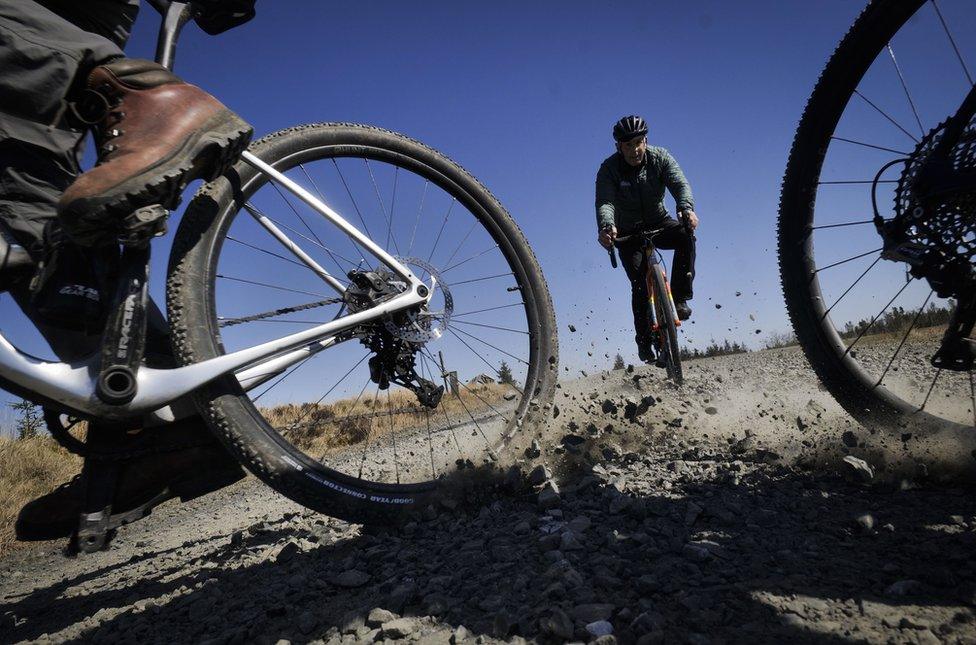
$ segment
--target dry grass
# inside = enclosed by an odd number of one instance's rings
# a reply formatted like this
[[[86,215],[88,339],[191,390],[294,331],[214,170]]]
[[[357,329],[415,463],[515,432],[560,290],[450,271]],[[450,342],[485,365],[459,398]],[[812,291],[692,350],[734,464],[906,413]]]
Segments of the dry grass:
[[[346,399],[329,404],[306,403],[301,405],[289,404],[261,410],[269,423],[301,449],[317,454],[325,454],[364,441],[368,435],[371,440],[409,428],[426,427],[424,410],[413,393],[399,389],[392,392],[381,392],[378,398],[364,395],[360,400]],[[511,387],[499,384],[472,384],[461,387],[460,399],[446,393],[438,407],[429,412],[432,426],[445,424],[449,418],[452,423],[470,421],[469,413],[476,416],[491,411],[490,406],[496,407],[506,394],[517,394]]]
[[[80,471],[81,459],[65,450],[52,438],[45,436],[22,440],[0,437],[0,514],[0,555],[9,550],[14,542],[14,523],[21,507],[30,500],[47,493]]]
[[[880,343],[888,343],[893,341],[897,343],[901,341],[907,329],[907,324],[904,329],[892,332],[884,332],[875,334],[871,333],[866,334],[858,341],[858,345],[868,345]],[[947,325],[937,325],[929,327],[914,328],[908,336],[909,340],[921,340],[925,341],[938,340],[944,335]],[[849,345],[856,337],[856,335],[841,335]]]

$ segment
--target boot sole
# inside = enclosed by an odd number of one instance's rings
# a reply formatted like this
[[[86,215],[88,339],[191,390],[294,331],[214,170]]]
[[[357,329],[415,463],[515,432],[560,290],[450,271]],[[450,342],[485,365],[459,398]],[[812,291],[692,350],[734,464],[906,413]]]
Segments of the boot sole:
[[[168,210],[174,210],[181,202],[183,189],[191,182],[198,179],[210,182],[225,174],[239,158],[250,142],[254,128],[228,110],[212,117],[195,133],[187,137],[178,149],[141,173],[93,199],[77,200],[65,209],[72,218],[92,222],[104,222],[107,227],[137,209],[148,205],[161,204]]]
[[[239,467],[232,467],[209,472],[201,476],[188,478],[175,482],[147,501],[125,511],[113,513],[108,524],[109,531],[132,523],[149,516],[155,507],[171,499],[178,497],[181,502],[187,502],[235,483],[245,477],[244,471]],[[16,539],[23,542],[44,541],[68,537],[78,529],[78,520],[39,527],[24,526],[18,522],[15,526]]]

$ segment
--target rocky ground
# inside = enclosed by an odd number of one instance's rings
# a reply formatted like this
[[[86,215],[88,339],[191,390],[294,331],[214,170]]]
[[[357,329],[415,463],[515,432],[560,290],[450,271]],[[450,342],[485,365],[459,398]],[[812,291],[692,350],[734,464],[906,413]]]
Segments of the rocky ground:
[[[260,642],[507,642],[523,640],[545,642],[976,642],[976,499],[964,476],[974,469],[969,438],[959,435],[945,452],[946,436],[862,427],[845,415],[816,382],[795,348],[696,361],[688,366],[686,386],[677,389],[650,367],[591,375],[562,383],[549,423],[521,446],[515,466],[522,478],[500,470],[497,488],[484,503],[447,503],[396,529],[365,529],[305,511],[252,480],[186,505],[168,504],[123,532],[107,552],[66,560],[54,543],[13,552],[0,563],[0,641]]]

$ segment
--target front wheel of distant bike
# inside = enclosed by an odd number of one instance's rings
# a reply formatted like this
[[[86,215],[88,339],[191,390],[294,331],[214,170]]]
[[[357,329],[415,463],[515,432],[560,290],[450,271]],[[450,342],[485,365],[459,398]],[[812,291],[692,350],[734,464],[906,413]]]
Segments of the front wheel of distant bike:
[[[677,333],[677,328],[669,294],[669,289],[663,269],[660,265],[654,265],[653,270],[653,280],[655,292],[655,304],[661,342],[658,350],[660,355],[664,358],[667,374],[678,385],[683,384],[683,375]]]
[[[351,124],[318,124],[281,131],[252,144],[252,153],[298,184],[395,257],[433,290],[430,301],[416,309],[372,320],[206,385],[197,395],[198,405],[231,450],[264,482],[306,507],[353,522],[387,521],[432,502],[477,475],[492,471],[499,454],[537,411],[544,413],[552,399],[557,373],[557,341],[551,300],[541,269],[519,227],[489,191],[452,161],[418,142],[378,128]],[[207,360],[353,314],[404,288],[404,282],[293,192],[241,161],[231,172],[201,190],[190,205],[177,234],[170,263],[167,300],[178,358],[185,364]],[[358,295],[343,299],[325,275]]]

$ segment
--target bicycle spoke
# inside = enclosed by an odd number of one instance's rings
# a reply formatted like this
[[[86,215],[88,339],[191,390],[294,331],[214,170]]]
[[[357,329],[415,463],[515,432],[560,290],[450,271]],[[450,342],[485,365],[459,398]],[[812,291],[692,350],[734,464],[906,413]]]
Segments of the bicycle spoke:
[[[430,264],[448,220],[449,219],[455,203],[457,203],[457,199],[452,199],[449,205],[440,227],[433,246],[427,260],[427,264]]]
[[[874,253],[878,253],[884,249],[881,246],[880,248],[856,255],[820,268],[815,269],[814,273],[817,273],[863,257],[869,256]]]
[[[388,412],[389,426],[392,442],[394,458],[394,463],[396,483],[400,484],[400,479],[398,459],[396,439],[396,433],[394,429],[393,416],[392,395],[391,388],[387,388],[387,398]]]
[[[427,406],[423,406],[425,417],[430,456],[431,470],[431,479],[437,479],[436,471],[434,459],[434,451],[432,434],[430,422],[430,410]],[[432,380],[426,367],[426,361],[423,360],[423,355],[421,355],[421,373],[424,378],[432,382]]]
[[[898,183],[898,180],[832,180],[828,181],[822,181],[818,182],[818,185],[872,185],[876,183],[879,184],[894,184]]]
[[[973,372],[971,369],[969,372],[969,381],[970,385],[971,401],[972,411],[973,415],[974,427],[976,427],[976,384],[974,384],[974,379]]]
[[[248,284],[254,286],[258,286],[282,291],[322,298],[327,298],[324,294],[288,288],[260,282],[221,274],[216,274],[216,278]]]
[[[529,365],[525,361],[518,357],[494,346],[490,343],[484,341],[477,337],[470,334],[463,330],[459,329],[461,333],[495,350],[500,352],[506,356],[526,365]],[[480,354],[469,345],[452,329],[447,329],[451,334],[460,341],[469,349],[473,352],[489,367],[494,370],[496,375],[500,373],[496,367],[490,363]]]
[[[363,226],[364,232],[366,236],[372,239],[372,235],[369,230],[361,211],[355,199],[352,194],[347,182],[337,163],[336,159],[332,159],[332,162],[343,185]]]
[[[457,313],[452,314],[452,319],[458,317],[472,315],[480,313],[502,309],[519,306],[524,306],[524,301],[520,301],[520,302],[477,310],[467,312]]]
[[[286,229],[329,254],[336,263],[340,270],[343,270],[333,255],[351,265],[355,265],[356,262],[327,247],[317,238],[313,239],[285,223],[266,215],[261,211],[249,203],[245,203],[244,208],[257,218],[262,217],[266,218],[280,228]]]
[[[448,267],[439,272],[442,274],[442,275],[455,268],[484,255],[500,247],[496,243],[495,245],[481,252],[462,261]]]
[[[445,406],[438,406],[442,411],[448,424],[446,427],[453,437],[456,448],[458,452],[459,458],[463,460],[463,453],[461,449],[460,444],[454,431],[455,427],[448,414]],[[428,373],[433,375],[434,371],[428,365]],[[427,360],[422,352],[421,357],[421,361],[424,362]],[[442,379],[445,376],[442,369],[441,374]],[[434,363],[436,367],[436,362],[434,362]]]
[[[392,225],[395,215],[395,207],[399,173],[400,168],[397,166],[394,171],[394,180],[392,197],[391,201],[390,218],[388,228],[388,236],[386,242],[386,246],[388,249],[392,232]]]
[[[274,257],[309,270],[315,273],[313,268],[303,263],[267,250],[257,246],[238,239],[228,234],[226,238],[228,240]]]
[[[889,152],[896,154],[903,157],[907,157],[910,153],[905,152],[886,147],[850,139],[833,135],[831,139],[877,150]]]
[[[522,334],[526,335],[530,335],[529,332],[520,330],[512,329],[504,327],[490,325],[478,323],[469,322],[465,321],[453,321],[459,324],[461,324],[486,328]]]
[[[900,130],[915,143],[919,143],[919,140],[917,139],[895,120],[871,101],[858,90],[854,90],[854,94],[859,97],[888,120],[891,123]]]
[[[456,391],[455,396],[458,401],[475,426],[478,432],[482,437],[487,447],[489,455],[492,457],[492,461],[497,461],[498,457],[491,445],[481,426],[472,414],[460,395],[460,393]]]
[[[366,456],[373,423],[373,416],[370,415],[367,427],[367,433],[363,445],[363,451],[358,474],[358,478],[362,479]],[[372,408],[375,410],[380,390],[378,383],[377,385],[376,392],[374,396]]]
[[[954,39],[951,34],[940,10],[935,0],[930,0],[936,12],[947,37],[958,60],[963,69],[965,75],[971,87],[974,83],[974,82],[969,70],[962,57]]]
[[[392,220],[387,214],[380,192],[371,167],[368,160],[364,159],[364,163],[367,169],[382,213],[388,225],[388,231],[392,231]],[[400,253],[394,236],[393,242],[398,256]],[[389,244],[389,237],[387,241],[387,247]]]
[[[474,221],[469,229],[448,259],[442,264],[449,265],[474,230],[478,223],[477,221]]]
[[[851,226],[868,224],[872,224],[874,220],[865,220],[859,221],[815,226],[811,227],[811,230],[816,230],[834,228]]]
[[[899,79],[920,131],[921,136],[925,137],[925,131],[923,127],[914,101],[909,90],[903,74],[895,56],[893,49],[890,43],[886,47],[890,58],[893,64]]]
[[[291,369],[287,371],[276,380],[270,386],[253,398],[253,402],[255,403],[279,384],[305,364],[315,356],[315,354],[311,354],[301,361]]]
[[[923,411],[934,389],[936,383],[943,369],[939,368],[936,373],[929,388],[925,398],[921,406],[918,411],[920,412]]]
[[[424,187],[416,220],[411,235],[409,247],[406,256],[411,256],[412,251],[415,241],[416,233],[420,222],[424,207],[430,181],[425,179]]]
[[[822,319],[826,317],[830,312],[848,294],[881,260],[880,254],[871,264],[844,292],[824,313]]]
[[[290,425],[296,426],[332,392],[369,356],[366,353],[362,358],[353,365],[334,385],[313,404],[295,421]],[[368,379],[362,390],[363,392],[370,382]],[[358,403],[358,396],[356,400]]]
[[[451,288],[456,287],[464,284],[475,283],[492,279],[496,279],[502,277],[510,276],[514,276],[514,272],[509,272],[467,280],[451,283]]]
[[[460,384],[464,389],[468,391],[480,401],[483,403],[499,416],[504,417],[503,413],[490,404],[490,403],[475,392],[475,391],[464,384]]]
[[[899,344],[880,377],[875,385],[876,387],[880,385],[891,367],[897,356],[907,340],[910,333],[915,326],[918,320],[934,292],[931,289],[928,295],[923,302],[922,305],[916,313],[910,325],[903,336]]]
[[[858,335],[855,339],[846,349],[843,355],[846,356],[851,351],[854,346],[866,333],[900,295],[914,280],[916,278],[912,277],[905,283],[885,306]]]
[[[319,188],[317,184],[312,177],[303,164],[299,164],[299,167],[302,171],[308,181],[318,195],[320,200],[325,204],[327,201],[323,193]],[[348,240],[356,254],[363,258],[367,253],[359,244],[355,239],[349,236],[343,236]]]
[[[314,232],[289,199],[284,194],[276,182],[272,181],[270,183],[296,216],[302,223],[313,237],[319,246],[326,251],[326,253],[338,268],[341,274],[343,271],[342,267],[330,250],[326,248],[322,242]],[[253,216],[257,210],[245,203],[245,207]],[[268,219],[272,221],[270,217]]]

